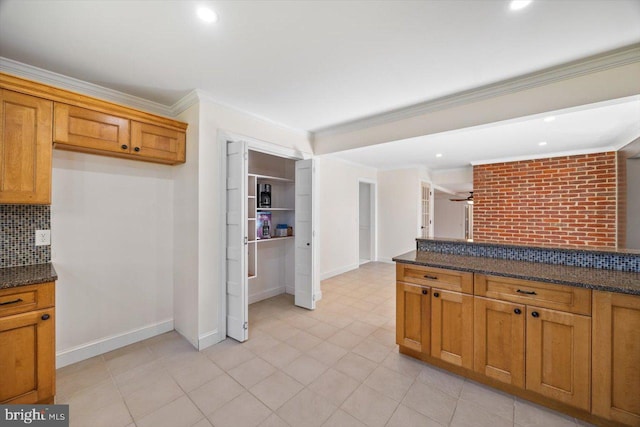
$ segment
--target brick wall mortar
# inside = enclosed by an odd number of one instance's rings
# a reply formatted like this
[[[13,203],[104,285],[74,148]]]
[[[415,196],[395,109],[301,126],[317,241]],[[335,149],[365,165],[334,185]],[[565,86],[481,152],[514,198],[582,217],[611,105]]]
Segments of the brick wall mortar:
[[[531,244],[549,246],[581,246],[616,247],[618,198],[616,152],[599,153],[474,166],[474,240],[492,242]]]

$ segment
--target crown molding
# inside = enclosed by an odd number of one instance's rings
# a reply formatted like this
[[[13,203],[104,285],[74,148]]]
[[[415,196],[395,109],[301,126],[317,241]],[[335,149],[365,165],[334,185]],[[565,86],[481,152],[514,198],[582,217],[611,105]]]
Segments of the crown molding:
[[[474,161],[470,162],[473,166],[489,164],[514,162],[518,161],[522,161],[552,158],[590,154],[610,152],[613,152],[617,151],[616,147],[610,146],[603,147],[600,147],[584,149],[547,153],[542,153],[533,155],[509,157],[492,159]]]
[[[0,57],[0,71],[20,77],[35,81],[89,96],[123,105],[144,111],[164,116],[175,117],[172,111],[171,107],[122,92],[77,79],[36,67],[3,57]]]
[[[484,100],[550,84],[618,67],[640,62],[640,42],[622,48],[606,52],[520,76],[480,87],[382,113],[327,127],[316,129],[311,131],[314,138],[320,136],[327,136],[360,130],[370,127],[413,117],[466,104]]]

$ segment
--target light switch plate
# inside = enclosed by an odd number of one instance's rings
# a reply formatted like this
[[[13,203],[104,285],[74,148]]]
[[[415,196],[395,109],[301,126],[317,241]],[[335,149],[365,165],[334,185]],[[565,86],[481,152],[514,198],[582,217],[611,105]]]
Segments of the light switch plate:
[[[50,230],[36,230],[35,235],[35,245],[38,246],[46,246],[51,244],[51,234]]]

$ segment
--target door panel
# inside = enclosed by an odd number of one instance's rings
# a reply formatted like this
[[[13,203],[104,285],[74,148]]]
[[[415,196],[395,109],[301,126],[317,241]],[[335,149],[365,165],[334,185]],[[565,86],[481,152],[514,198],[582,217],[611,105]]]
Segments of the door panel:
[[[432,312],[431,347],[432,356],[452,364],[470,369],[473,369],[473,296],[469,295],[432,288],[431,308]]]
[[[170,161],[181,162],[185,162],[185,133],[169,129],[154,125],[132,121],[131,124],[131,143],[132,147],[131,154],[136,155]]]
[[[418,286],[397,282],[396,287],[396,308],[397,312],[396,325],[396,343],[414,350],[428,355],[430,351],[431,303],[430,288]]]
[[[246,239],[247,235],[246,228],[246,208],[247,150],[246,143],[241,142],[227,142],[227,159],[226,196],[227,200],[226,225],[227,234],[226,263],[227,327],[227,335],[241,342],[248,338],[247,270],[245,252]]]
[[[295,236],[295,305],[309,309],[315,309],[315,295],[318,288],[316,267],[317,269],[314,231],[315,226],[313,210],[314,204],[314,164],[313,159],[296,161],[295,182],[295,226],[294,230]]]
[[[53,103],[42,99],[5,90],[0,90],[0,203],[7,204],[49,204],[51,191],[52,121]]]
[[[590,383],[591,363],[590,359],[591,327],[591,318],[585,316],[536,307],[527,306],[526,335],[526,388],[546,396],[585,410],[590,410]]]
[[[119,153],[130,153],[130,123],[128,119],[100,112],[55,102],[55,108],[54,142],[62,144]]]
[[[502,382],[524,388],[525,384],[525,306],[518,304],[477,297],[474,300],[474,370]]]

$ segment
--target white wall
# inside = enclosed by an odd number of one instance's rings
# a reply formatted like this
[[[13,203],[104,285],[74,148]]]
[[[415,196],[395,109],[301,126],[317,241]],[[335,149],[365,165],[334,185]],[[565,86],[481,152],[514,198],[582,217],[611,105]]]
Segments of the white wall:
[[[173,329],[172,289],[173,285],[173,191],[172,168],[168,166],[92,155],[54,150],[51,215],[52,239],[52,259],[59,276],[56,288],[56,345],[58,356],[58,366],[63,366],[162,332]]]
[[[327,157],[317,157],[318,198],[320,217],[320,278],[324,279],[357,268],[359,264],[358,254],[359,234],[358,216],[359,178],[375,181],[377,177],[377,169],[358,165]]]
[[[640,184],[640,158],[628,159],[626,163],[627,171],[627,233],[626,238],[627,248],[640,249]]]
[[[425,174],[417,168],[399,170],[379,171],[378,176],[379,211],[378,242],[378,260],[390,262],[393,257],[415,249],[416,245],[415,239],[419,236],[420,218],[420,181],[425,178]]]
[[[465,239],[465,225],[464,221],[465,217],[465,207],[466,203],[462,202],[453,202],[448,199],[451,197],[455,198],[456,196],[446,194],[441,196],[437,196],[435,200],[434,233],[434,238],[444,238]]]
[[[225,230],[221,223],[224,214],[221,209],[222,198],[220,168],[222,161],[222,150],[218,140],[220,132],[228,132],[253,138],[310,154],[311,148],[307,133],[282,126],[214,103],[205,96],[201,96],[199,104],[191,108],[177,118],[189,122],[190,130],[197,127],[197,138],[188,136],[187,163],[179,167],[174,184],[176,217],[176,236],[182,232],[179,224],[187,225],[188,237],[182,238],[176,237],[175,260],[176,293],[184,291],[189,295],[184,298],[183,304],[177,301],[183,298],[176,295],[176,328],[191,342],[199,348],[204,348],[224,338],[221,334],[219,300],[224,284],[220,243]],[[197,306],[193,308],[195,296]],[[198,108],[197,115],[192,109]],[[183,255],[178,253],[185,250]]]

